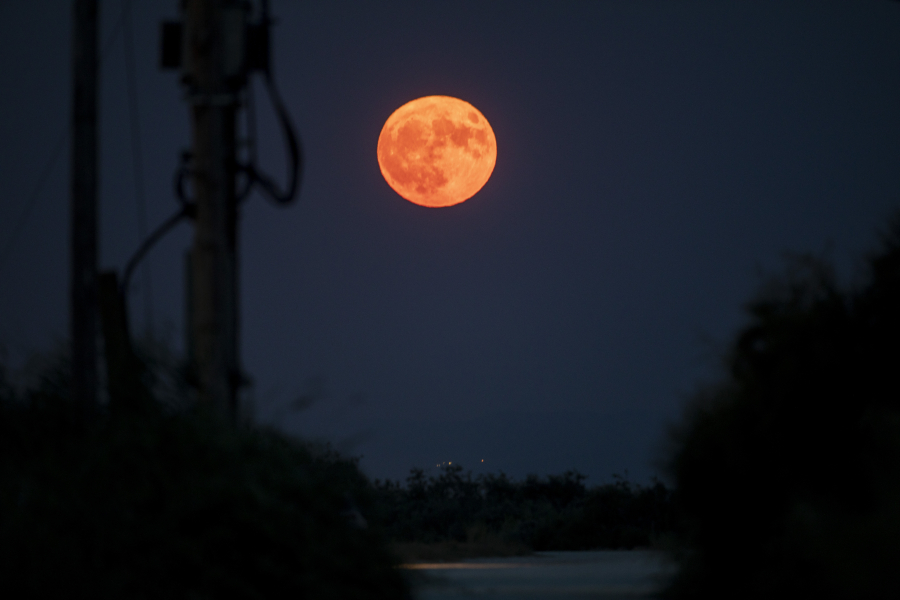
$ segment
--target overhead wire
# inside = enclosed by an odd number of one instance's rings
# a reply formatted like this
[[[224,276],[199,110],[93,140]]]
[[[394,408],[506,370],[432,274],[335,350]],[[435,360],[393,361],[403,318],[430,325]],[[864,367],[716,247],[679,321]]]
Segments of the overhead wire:
[[[71,124],[68,124],[60,135],[56,143],[52,148],[50,157],[41,171],[32,191],[27,198],[25,206],[8,239],[0,251],[0,271],[4,266],[6,261],[12,253],[19,238],[26,226],[33,210],[37,204],[41,193],[56,165],[69,138],[71,131]],[[124,9],[114,24],[101,50],[97,63],[102,64],[111,48],[123,25],[125,14]]]
[[[145,239],[147,230],[147,211],[143,173],[142,144],[139,116],[131,9],[132,0],[123,0],[122,7],[123,41],[126,76],[126,83],[128,90],[133,176],[138,232],[139,239]],[[154,315],[151,272],[149,263],[144,263],[141,270],[142,290],[144,309],[144,324],[147,335],[152,335],[154,328]]]
[[[0,252],[0,270],[11,254],[13,249],[26,225],[32,211],[36,205],[42,191],[61,154],[69,135],[69,129],[66,128],[52,149],[50,157],[40,173],[37,182],[27,200],[26,205],[15,225],[10,236]]]
[[[188,207],[190,205],[185,205],[182,209],[168,218],[149,235],[142,243],[126,265],[119,289],[119,293],[124,296],[127,292],[134,269],[156,242],[160,239],[183,218],[191,216],[191,212]]]

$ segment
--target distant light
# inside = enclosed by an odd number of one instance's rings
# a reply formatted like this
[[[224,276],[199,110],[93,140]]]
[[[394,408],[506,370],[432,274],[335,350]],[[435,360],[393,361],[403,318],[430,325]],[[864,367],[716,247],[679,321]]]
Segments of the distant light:
[[[484,459],[481,459],[482,464],[484,461]]]

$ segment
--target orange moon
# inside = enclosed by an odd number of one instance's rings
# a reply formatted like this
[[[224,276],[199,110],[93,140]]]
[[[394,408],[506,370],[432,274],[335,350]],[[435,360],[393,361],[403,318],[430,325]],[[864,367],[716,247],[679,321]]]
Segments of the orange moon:
[[[427,96],[406,103],[390,115],[382,129],[378,142],[377,155],[380,168],[385,180],[399,195],[413,203],[428,207],[447,207],[463,202],[478,192],[490,178],[496,162],[497,146],[493,130],[483,115],[472,105],[462,100],[446,96]]]

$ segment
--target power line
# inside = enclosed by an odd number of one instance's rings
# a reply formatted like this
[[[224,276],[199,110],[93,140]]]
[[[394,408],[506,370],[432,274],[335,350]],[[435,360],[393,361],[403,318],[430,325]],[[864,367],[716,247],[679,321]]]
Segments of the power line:
[[[126,80],[128,90],[133,170],[138,231],[139,239],[143,240],[146,236],[147,222],[145,190],[144,186],[141,135],[139,124],[138,95],[137,95],[131,9],[131,0],[123,0],[122,14],[123,32],[123,42],[125,58]],[[152,335],[154,327],[151,272],[148,261],[143,263],[141,271],[143,300],[145,315],[144,323],[147,334]]]
[[[25,207],[15,225],[10,236],[0,252],[0,271],[4,266],[6,261],[11,254],[29,220],[31,214],[40,199],[40,194],[53,171],[69,138],[71,127],[67,126],[52,149],[50,157],[41,172],[36,183],[28,197]],[[123,8],[104,45],[99,60],[101,64],[111,48],[124,22],[125,12]]]
[[[4,266],[27,223],[45,185],[56,164],[69,137],[70,129],[66,128],[52,149],[50,158],[45,165],[40,174],[36,184],[28,198],[25,208],[22,212],[7,242],[0,253],[0,270]]]
[[[113,28],[110,32],[108,37],[101,51],[101,54],[99,60],[101,64],[106,57],[117,37],[120,30],[122,29],[126,14],[123,6],[123,9],[120,13],[116,23],[114,23]]]

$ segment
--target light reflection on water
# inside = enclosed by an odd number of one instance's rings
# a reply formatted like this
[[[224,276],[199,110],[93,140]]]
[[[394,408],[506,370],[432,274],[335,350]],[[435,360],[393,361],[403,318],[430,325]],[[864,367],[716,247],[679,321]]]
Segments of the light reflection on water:
[[[453,600],[465,598],[498,599],[559,600],[577,598],[639,598],[650,597],[661,589],[674,570],[674,566],[664,553],[652,551],[591,551],[587,552],[543,552],[527,557],[475,559],[450,563],[414,563],[402,566],[409,571],[418,600]]]

